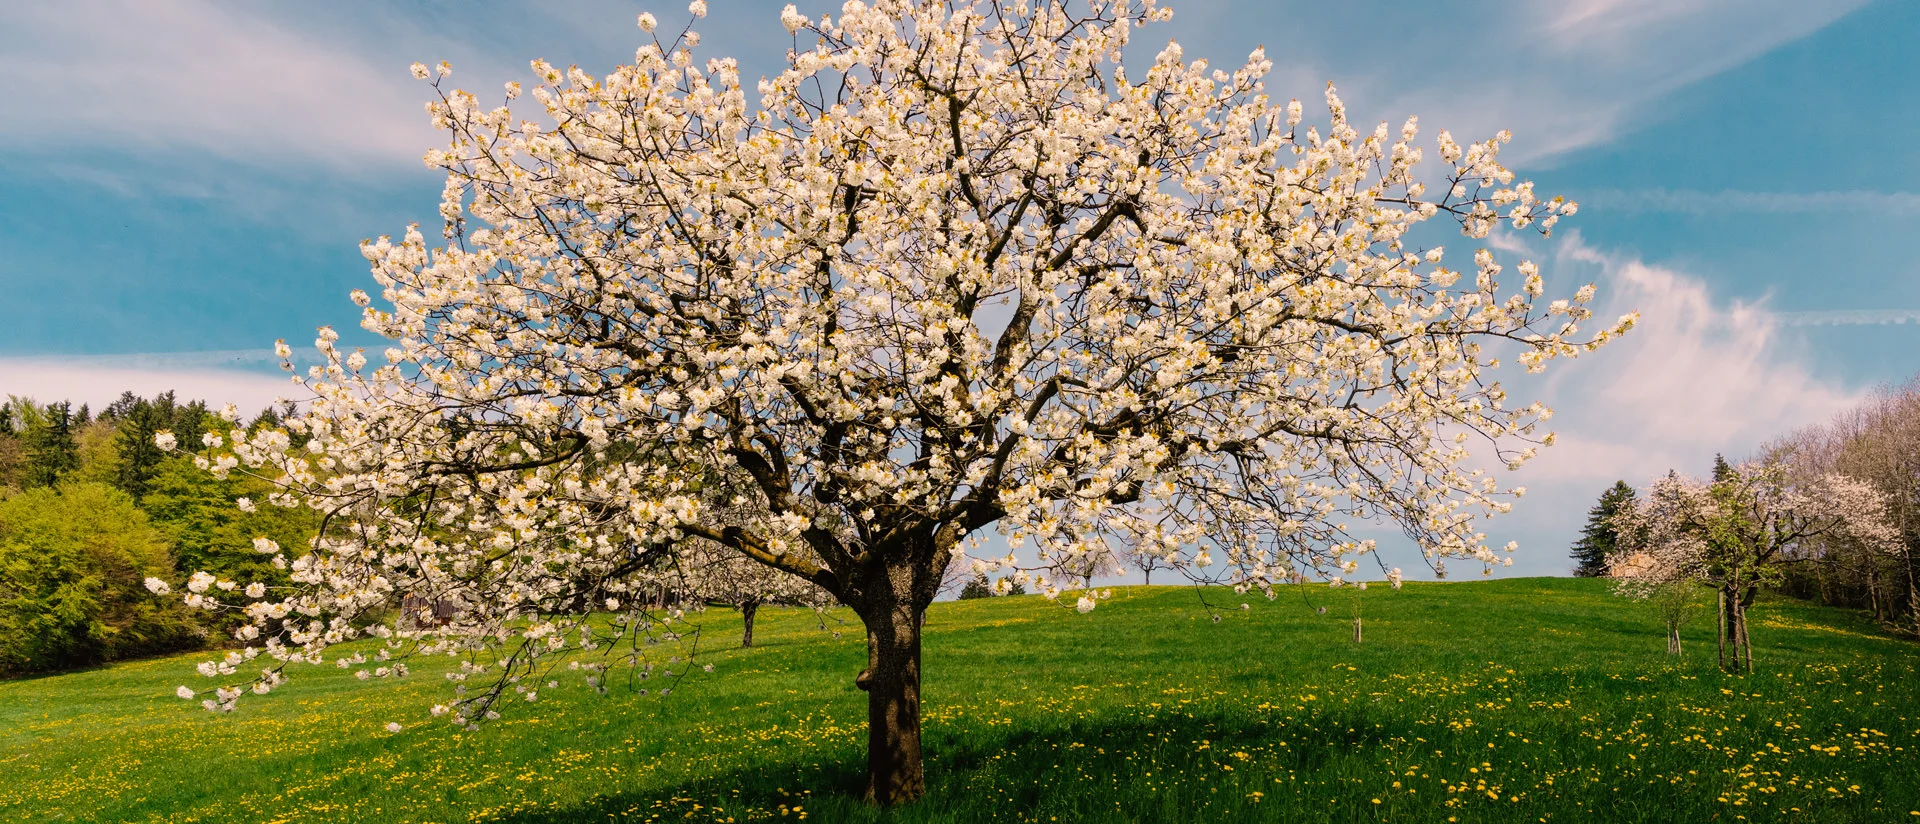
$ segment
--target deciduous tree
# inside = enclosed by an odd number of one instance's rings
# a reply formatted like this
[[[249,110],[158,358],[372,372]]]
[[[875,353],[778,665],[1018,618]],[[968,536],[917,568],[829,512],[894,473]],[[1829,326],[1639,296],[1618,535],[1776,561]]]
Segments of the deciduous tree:
[[[1684,494],[1676,476],[1665,482],[1655,485],[1645,502],[1631,495],[1622,499],[1609,517],[1608,525],[1615,549],[1605,558],[1604,572],[1613,580],[1614,594],[1652,604],[1666,629],[1668,655],[1682,655],[1680,631],[1692,612],[1694,596],[1707,572],[1705,532],[1692,527],[1692,500]]]
[[[691,601],[728,606],[739,611],[743,621],[742,647],[753,647],[756,614],[761,606],[780,605],[819,608],[833,605],[832,597],[811,582],[766,565],[731,549],[715,545],[700,544],[681,560],[687,567],[682,578],[686,597]]]
[[[371,632],[406,650],[473,652],[449,717],[468,725],[494,712],[509,680],[568,655],[611,653],[610,664],[657,666],[642,638],[682,637],[672,614],[645,613],[636,598],[694,538],[822,589],[857,614],[868,634],[868,797],[888,805],[921,796],[921,617],[954,563],[1019,575],[1120,545],[1181,557],[1190,579],[1266,590],[1298,569],[1351,570],[1374,544],[1347,532],[1348,522],[1397,521],[1433,562],[1501,563],[1475,525],[1517,494],[1468,462],[1473,441],[1515,467],[1550,439],[1542,405],[1510,397],[1494,371],[1502,359],[1531,370],[1590,350],[1629,327],[1631,318],[1586,331],[1591,285],[1551,300],[1538,267],[1474,248],[1465,267],[1414,236],[1429,218],[1454,220],[1472,247],[1498,226],[1546,232],[1576,207],[1517,180],[1497,159],[1507,133],[1463,146],[1444,131],[1422,146],[1416,121],[1361,130],[1329,88],[1324,122],[1267,96],[1265,54],[1219,69],[1174,45],[1126,58],[1134,30],[1169,15],[1151,0],[1022,3],[877,1],[816,18],[782,13],[796,40],[785,71],[750,88],[731,59],[696,60],[694,32],[655,37],[609,76],[533,63],[543,124],[450,87],[437,67],[432,118],[452,139],[426,159],[446,173],[440,245],[417,229],[365,245],[379,296],[356,293],[366,328],[393,341],[382,353],[343,351],[325,330],[307,382],[315,398],[279,430],[235,434],[202,459],[220,473],[242,465],[287,487],[283,499],[327,512],[327,532],[293,567],[296,591],[247,604],[203,586],[196,604],[247,610],[280,660],[320,660],[329,645]],[[408,590],[459,603],[454,621],[405,636],[367,621]],[[608,597],[628,605],[609,635],[579,611]],[[1016,553],[968,558],[985,528],[1003,533]],[[677,476],[682,466],[710,467],[713,483]],[[231,709],[244,682],[206,699]]]
[[[1829,422],[1794,433],[1775,445],[1773,451],[1792,464],[1797,475],[1841,474],[1869,484],[1883,495],[1898,539],[1893,545],[1863,544],[1843,540],[1823,541],[1818,548],[1818,557],[1790,571],[1789,584],[1807,596],[1870,610],[1875,619],[1920,633],[1920,382],[1881,390],[1862,404]]]
[[[200,645],[202,638],[176,600],[160,600],[142,586],[143,578],[168,574],[172,566],[165,539],[124,494],[100,483],[67,483],[58,488],[39,487],[0,501],[0,672],[17,673],[55,670]]]
[[[1753,662],[1747,612],[1761,586],[1778,583],[1787,566],[1812,558],[1821,541],[1840,540],[1882,546],[1894,544],[1898,535],[1889,522],[1885,499],[1869,485],[1835,474],[1796,479],[1787,465],[1775,462],[1751,462],[1716,470],[1723,480],[1708,482],[1671,474],[1648,489],[1648,504],[1631,507],[1623,515],[1619,534],[1628,541],[1622,552],[1649,554],[1656,570],[1670,565],[1667,559],[1698,558],[1675,568],[1696,570],[1699,579],[1717,590],[1721,665],[1727,669],[1751,671]]]

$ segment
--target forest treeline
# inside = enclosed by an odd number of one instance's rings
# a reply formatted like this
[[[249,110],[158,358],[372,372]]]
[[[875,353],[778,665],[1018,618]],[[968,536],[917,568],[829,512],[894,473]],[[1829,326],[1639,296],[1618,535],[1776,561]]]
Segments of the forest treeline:
[[[263,505],[272,489],[264,482],[237,474],[220,479],[194,465],[191,458],[163,452],[153,442],[157,432],[172,431],[180,443],[197,445],[205,434],[278,426],[284,410],[267,409],[249,421],[224,419],[199,401],[181,402],[169,391],[148,399],[127,392],[103,410],[13,396],[0,406],[0,676],[47,672],[218,643],[227,633],[218,614],[189,610],[178,597],[155,596],[142,583],[148,576],[177,582],[185,571],[205,570],[225,580],[276,582],[286,577],[252,549],[254,537],[270,537],[284,546],[304,546],[317,523],[309,510]],[[263,504],[243,508],[235,503],[243,497]]]
[[[1768,565],[1766,583],[1777,591],[1830,605],[1860,609],[1891,629],[1920,634],[1920,381],[1882,389],[1861,404],[1825,422],[1797,430],[1762,446],[1750,459],[1751,464],[1778,467],[1790,485],[1810,485],[1819,478],[1838,476],[1867,485],[1881,497],[1886,522],[1898,535],[1888,543],[1862,542],[1839,532],[1796,543]],[[1607,575],[1609,559],[1619,546],[1613,525],[1620,510],[1633,505],[1643,491],[1617,481],[1592,509],[1586,529],[1573,548],[1577,576]],[[1717,457],[1710,478],[1716,494],[1733,496],[1737,471]]]
[[[1828,541],[1807,557],[1785,567],[1781,588],[1792,595],[1869,611],[1876,620],[1920,633],[1920,380],[1901,388],[1879,391],[1865,403],[1825,423],[1798,431],[1766,447],[1767,456],[1787,463],[1803,475],[1834,473],[1867,483],[1884,495],[1890,521],[1900,534],[1897,547],[1877,548],[1840,541]]]

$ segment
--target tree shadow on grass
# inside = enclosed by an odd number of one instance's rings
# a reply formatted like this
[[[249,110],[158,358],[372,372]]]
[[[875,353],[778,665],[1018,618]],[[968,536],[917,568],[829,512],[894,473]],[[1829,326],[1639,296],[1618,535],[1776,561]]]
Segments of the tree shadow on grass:
[[[971,822],[1007,819],[1074,822],[1195,820],[1196,810],[1211,806],[1207,821],[1262,821],[1281,811],[1247,806],[1247,790],[1257,787],[1274,794],[1270,776],[1316,774],[1332,762],[1414,738],[1415,729],[1360,712],[1342,712],[1289,721],[1286,748],[1275,748],[1282,730],[1257,716],[1220,713],[1096,719],[1056,727],[1018,729],[1001,732],[930,730],[926,740],[928,796],[923,802],[895,810],[877,810],[859,799],[865,783],[863,751],[845,751],[815,764],[773,760],[659,788],[611,793],[559,808],[521,813],[496,820],[542,824],[589,821],[718,821],[791,820],[803,810],[808,820],[827,822]],[[1267,763],[1249,763],[1246,750],[1261,752]]]

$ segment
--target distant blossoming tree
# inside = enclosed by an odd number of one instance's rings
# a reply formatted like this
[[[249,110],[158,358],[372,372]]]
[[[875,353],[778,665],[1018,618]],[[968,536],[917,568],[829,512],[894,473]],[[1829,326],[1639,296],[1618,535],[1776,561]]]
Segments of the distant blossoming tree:
[[[534,62],[542,124],[434,80],[433,122],[453,138],[426,161],[446,172],[441,246],[415,229],[365,245],[382,302],[357,292],[366,328],[393,341],[376,365],[323,330],[309,405],[279,430],[210,441],[209,467],[260,472],[285,486],[274,502],[326,511],[326,530],[309,554],[286,557],[296,585],[244,605],[202,585],[193,598],[256,617],[247,639],[276,660],[323,661],[330,645],[368,634],[387,640],[382,655],[467,651],[450,719],[467,725],[494,714],[504,691],[570,657],[604,655],[586,667],[686,668],[643,642],[684,638],[682,620],[633,596],[671,575],[694,538],[819,588],[855,612],[867,630],[868,796],[888,805],[921,796],[921,618],[952,564],[1063,594],[1027,573],[1121,546],[1176,558],[1189,579],[1268,591],[1295,571],[1350,572],[1373,543],[1348,534],[1348,519],[1397,521],[1438,568],[1450,559],[1501,563],[1474,525],[1519,493],[1465,462],[1475,441],[1514,467],[1551,439],[1542,405],[1512,399],[1491,373],[1505,357],[1532,371],[1603,344],[1632,319],[1584,332],[1592,286],[1551,301],[1534,263],[1518,262],[1515,289],[1488,248],[1461,272],[1412,232],[1441,215],[1478,240],[1500,225],[1547,232],[1575,205],[1538,196],[1497,162],[1506,134],[1466,146],[1438,133],[1439,169],[1425,172],[1416,123],[1358,131],[1330,88],[1326,123],[1303,126],[1301,104],[1268,99],[1264,54],[1222,71],[1170,44],[1144,60],[1122,60],[1132,29],[1170,16],[1152,0],[1033,2],[854,0],[830,17],[781,16],[796,39],[785,70],[749,92],[731,59],[695,60],[696,33],[654,38],[606,78]],[[371,619],[401,591],[458,603],[447,624],[402,635]],[[1025,556],[977,557],[979,532],[991,526]],[[245,682],[205,699],[231,709]],[[587,608],[615,611],[614,628],[584,619]],[[711,467],[698,485],[672,468]]]
[[[1092,588],[1094,579],[1098,577],[1121,575],[1126,572],[1126,565],[1119,555],[1110,548],[1096,547],[1080,553],[1060,553],[1050,564],[1049,570],[1059,583],[1084,589]]]
[[[1617,516],[1622,547],[1613,564],[1613,576],[1626,582],[1642,576],[1651,584],[1690,575],[1716,589],[1721,667],[1751,672],[1753,661],[1747,613],[1760,587],[1778,582],[1786,566],[1807,559],[1827,541],[1843,541],[1879,547],[1895,544],[1899,535],[1889,521],[1885,499],[1869,485],[1842,475],[1828,474],[1796,479],[1787,465],[1773,462],[1750,462],[1715,470],[1720,479],[1710,482],[1672,474],[1651,486],[1646,501],[1630,504]],[[1677,646],[1677,638],[1670,624],[1670,646]],[[1622,583],[1631,590],[1639,585]]]
[[[724,605],[739,610],[743,623],[741,646],[750,648],[754,645],[755,621],[760,607],[770,605],[824,607],[833,605],[832,597],[811,582],[768,566],[732,549],[714,543],[683,554],[686,568],[679,577],[687,598],[705,603]]]
[[[1602,524],[1616,550],[1604,558],[1603,568],[1612,581],[1615,595],[1651,603],[1666,629],[1668,655],[1682,655],[1680,631],[1692,611],[1694,595],[1706,573],[1704,534],[1690,527],[1687,512],[1689,502],[1679,478],[1675,477],[1654,486],[1648,499],[1641,501],[1629,487],[1626,494],[1619,496]]]
[[[1801,475],[1842,474],[1872,485],[1887,501],[1890,521],[1900,538],[1890,545],[1867,545],[1844,541],[1823,541],[1818,558],[1789,570],[1789,585],[1810,597],[1869,609],[1876,619],[1920,633],[1920,381],[1882,389],[1858,406],[1823,424],[1794,433],[1770,448]]]
[[[1177,569],[1182,558],[1179,554],[1165,555],[1156,554],[1153,547],[1136,547],[1130,554],[1131,565],[1143,574],[1143,584],[1150,586],[1152,573],[1161,569]]]

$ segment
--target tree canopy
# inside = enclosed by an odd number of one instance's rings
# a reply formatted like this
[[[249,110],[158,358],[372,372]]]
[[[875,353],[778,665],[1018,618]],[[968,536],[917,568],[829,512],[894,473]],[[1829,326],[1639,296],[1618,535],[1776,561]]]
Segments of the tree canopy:
[[[200,634],[178,601],[157,599],[142,585],[146,577],[172,574],[167,541],[125,494],[96,482],[29,489],[0,501],[0,673],[48,671],[199,645]]]
[[[313,554],[292,561],[293,590],[249,602],[204,579],[188,596],[202,606],[246,612],[281,660],[319,660],[328,646],[369,631],[404,651],[473,652],[469,676],[492,686],[458,692],[449,719],[476,724],[517,677],[569,654],[653,667],[650,641],[677,639],[674,622],[635,597],[684,564],[662,562],[710,545],[817,587],[856,612],[868,630],[869,797],[888,804],[923,792],[919,739],[920,617],[955,563],[1094,609],[1097,592],[1069,593],[1043,571],[1120,546],[1152,549],[1190,579],[1267,591],[1296,573],[1350,573],[1374,547],[1349,522],[1396,521],[1432,562],[1501,563],[1475,525],[1519,494],[1468,461],[1475,440],[1512,467],[1552,440],[1541,404],[1512,399],[1495,375],[1503,359],[1530,370],[1592,350],[1632,325],[1631,317],[1587,331],[1591,285],[1550,300],[1538,266],[1474,248],[1468,266],[1413,238],[1421,223],[1442,216],[1476,245],[1498,226],[1547,232],[1576,206],[1518,181],[1497,159],[1507,133],[1462,146],[1443,130],[1430,143],[1441,165],[1426,171],[1417,120],[1361,131],[1330,87],[1322,123],[1266,95],[1264,52],[1223,70],[1170,44],[1143,59],[1126,55],[1134,30],[1169,16],[1152,1],[1018,4],[881,0],[815,19],[784,11],[796,48],[752,102],[732,59],[695,60],[696,33],[653,39],[605,78],[534,61],[542,124],[448,86],[449,66],[415,68],[435,89],[432,118],[452,139],[426,158],[446,173],[440,246],[417,228],[365,245],[379,295],[356,292],[366,328],[393,341],[383,353],[346,351],[323,329],[311,404],[276,430],[211,437],[205,467],[261,473],[328,520]],[[374,619],[402,591],[459,605],[448,625],[399,635]],[[610,636],[582,615],[583,604],[625,603]],[[983,528],[1000,531],[1016,552],[985,558],[977,549]],[[230,710],[248,684],[231,682],[207,701]]]

